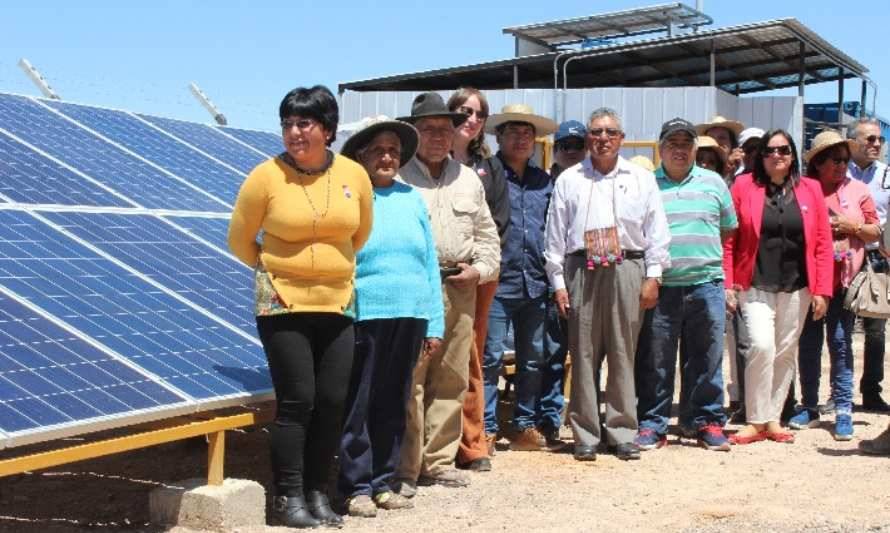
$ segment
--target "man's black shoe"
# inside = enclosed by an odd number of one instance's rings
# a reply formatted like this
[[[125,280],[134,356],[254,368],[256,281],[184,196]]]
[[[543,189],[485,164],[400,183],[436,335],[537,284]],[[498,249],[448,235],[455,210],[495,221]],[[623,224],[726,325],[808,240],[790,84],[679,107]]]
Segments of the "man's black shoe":
[[[579,445],[575,445],[574,450],[574,459],[577,461],[596,461],[596,448],[592,446]]]
[[[890,405],[888,405],[878,393],[873,394],[863,395],[863,399],[862,406],[864,411],[881,412],[885,413],[890,411]]]
[[[641,456],[639,447],[633,443],[621,443],[616,446],[615,453],[618,458],[625,461],[630,460],[639,460]]]

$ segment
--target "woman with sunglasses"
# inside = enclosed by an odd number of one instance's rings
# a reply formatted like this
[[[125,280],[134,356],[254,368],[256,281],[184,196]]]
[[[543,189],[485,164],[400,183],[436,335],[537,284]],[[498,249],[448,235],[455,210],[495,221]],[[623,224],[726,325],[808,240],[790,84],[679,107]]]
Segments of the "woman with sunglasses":
[[[448,111],[465,113],[468,118],[455,131],[452,153],[453,158],[474,169],[482,182],[487,203],[503,246],[510,215],[509,194],[503,166],[497,158],[493,157],[485,141],[484,127],[489,114],[489,104],[481,91],[471,87],[461,87],[453,93],[447,103]],[[470,358],[470,365],[468,389],[464,397],[462,435],[457,460],[458,466],[476,471],[487,471],[491,469],[490,456],[494,454],[495,435],[484,435],[484,393],[482,375],[482,355],[487,332],[488,316],[498,284],[497,280],[477,286],[473,351]]]
[[[830,357],[831,395],[835,405],[835,425],[833,435],[836,440],[851,440],[853,436],[852,413],[853,368],[852,333],[855,315],[843,306],[846,290],[853,278],[860,270],[865,259],[865,244],[877,241],[880,235],[877,212],[867,185],[847,176],[847,168],[854,145],[852,140],[846,140],[836,131],[828,130],[820,133],[813,140],[812,147],[804,156],[809,176],[819,180],[828,210],[833,237],[834,261],[834,293],[830,301],[826,316],[819,321],[808,315],[800,340],[799,357],[802,405],[789,421],[789,426],[795,430],[819,426],[818,397],[823,340],[826,330]]]
[[[228,245],[236,257],[255,270],[257,329],[267,358],[276,397],[276,417],[270,429],[271,459],[275,492],[272,508],[274,515],[288,527],[342,526],[343,519],[331,509],[326,489],[333,460],[341,435],[341,422],[354,354],[354,287],[355,257],[369,237],[372,223],[373,193],[367,172],[359,164],[328,149],[335,139],[339,116],[337,101],[326,86],[290,90],[279,106],[284,152],[258,165],[246,179],[239,192],[229,226]]]
[[[793,434],[780,427],[780,414],[795,373],[798,339],[810,308],[813,320],[822,320],[827,310],[827,300],[832,294],[833,254],[828,212],[819,182],[800,176],[796,147],[790,135],[785,130],[771,130],[764,134],[755,163],[754,172],[737,177],[731,191],[739,225],[737,232],[724,242],[724,268],[727,303],[731,310],[739,305],[748,331],[750,345],[745,373],[745,396],[747,424],[729,439],[735,444],[746,444],[768,439],[778,442],[794,442]]]

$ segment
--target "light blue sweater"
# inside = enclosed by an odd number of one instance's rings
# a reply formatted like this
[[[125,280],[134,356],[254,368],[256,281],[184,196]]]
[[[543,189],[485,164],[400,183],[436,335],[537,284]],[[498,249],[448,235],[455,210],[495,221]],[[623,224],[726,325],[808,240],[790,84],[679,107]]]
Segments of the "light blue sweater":
[[[357,321],[398,318],[419,318],[428,320],[427,337],[444,337],[444,310],[438,261],[427,210],[421,195],[411,187],[396,181],[391,187],[374,188],[373,224],[370,238],[356,256],[356,305]]]

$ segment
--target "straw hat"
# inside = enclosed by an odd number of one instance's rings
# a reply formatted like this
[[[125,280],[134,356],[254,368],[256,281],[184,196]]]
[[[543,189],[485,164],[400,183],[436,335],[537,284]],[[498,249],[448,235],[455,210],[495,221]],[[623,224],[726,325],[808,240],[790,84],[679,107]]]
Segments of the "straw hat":
[[[741,122],[727,119],[724,117],[719,115],[715,115],[710,122],[696,125],[696,130],[699,135],[705,135],[710,128],[721,127],[733,132],[733,133],[737,139],[740,134],[745,128]]]
[[[811,144],[811,148],[804,154],[803,158],[805,162],[809,163],[811,159],[821,152],[841,144],[846,144],[851,155],[855,147],[855,141],[846,139],[836,130],[826,129],[815,136]]]
[[[363,119],[360,123],[360,128],[346,140],[341,149],[340,154],[358,162],[357,155],[358,151],[368,145],[379,132],[390,131],[399,137],[401,146],[400,165],[405,165],[415,154],[418,144],[418,132],[412,125],[402,121],[392,119],[383,115]]]
[[[509,104],[502,107],[501,113],[490,116],[487,121],[485,127],[485,132],[491,134],[495,134],[498,127],[509,122],[522,122],[531,124],[535,129],[536,136],[544,136],[557,132],[558,126],[556,122],[548,118],[534,114],[532,107],[526,104]]]
[[[712,137],[706,135],[702,135],[698,137],[698,149],[712,149],[716,153],[723,164],[726,164],[727,154]]]
[[[629,159],[629,163],[630,162],[639,166],[654,173],[655,167],[652,161],[647,157],[643,155],[635,155]]]

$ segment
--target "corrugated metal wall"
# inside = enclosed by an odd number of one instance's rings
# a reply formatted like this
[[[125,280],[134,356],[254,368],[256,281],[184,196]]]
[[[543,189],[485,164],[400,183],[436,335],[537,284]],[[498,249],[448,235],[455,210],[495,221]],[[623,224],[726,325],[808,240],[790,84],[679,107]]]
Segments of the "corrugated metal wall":
[[[527,103],[538,113],[558,120],[575,119],[584,122],[594,109],[605,106],[615,109],[622,118],[627,140],[656,141],[662,123],[673,117],[682,117],[694,123],[704,122],[717,114],[765,129],[779,127],[789,130],[800,147],[802,138],[803,110],[802,99],[798,97],[737,97],[713,87],[685,87],[681,88],[603,88],[556,90],[550,89],[517,89],[484,91],[494,114],[506,103]],[[393,117],[409,114],[412,100],[419,92],[357,92],[347,91],[340,96],[341,123],[354,122],[368,116],[385,115]],[[626,156],[638,152],[651,157],[651,151],[629,149]],[[438,91],[446,101],[452,91]],[[489,137],[489,145],[495,146],[494,139]]]

